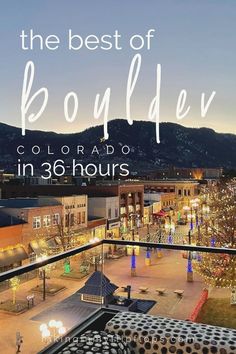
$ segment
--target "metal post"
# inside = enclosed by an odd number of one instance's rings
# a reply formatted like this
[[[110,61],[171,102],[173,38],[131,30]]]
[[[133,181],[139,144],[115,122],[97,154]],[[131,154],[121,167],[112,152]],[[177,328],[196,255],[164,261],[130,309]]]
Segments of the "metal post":
[[[46,272],[44,268],[43,268],[42,272],[43,278],[43,301],[47,300],[46,299]]]
[[[187,282],[193,282],[193,277],[192,260],[192,255],[190,251],[188,253],[187,270]],[[188,235],[189,245],[191,245],[191,230],[189,230]]]
[[[133,246],[132,250],[131,263],[131,276],[136,276],[136,262],[135,249],[133,245],[132,248]],[[134,241],[134,228],[132,231],[132,241]]]

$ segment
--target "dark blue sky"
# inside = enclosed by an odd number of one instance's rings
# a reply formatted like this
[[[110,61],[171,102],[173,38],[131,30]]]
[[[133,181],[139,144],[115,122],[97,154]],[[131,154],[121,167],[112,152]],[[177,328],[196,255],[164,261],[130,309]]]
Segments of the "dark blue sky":
[[[175,115],[176,103],[180,90],[184,88],[188,91],[188,103],[192,106],[189,115],[180,122],[187,126],[207,126],[219,131],[236,133],[235,113],[236,109],[236,52],[235,48],[236,22],[236,0],[129,0],[125,1],[107,0],[94,1],[64,0],[42,0],[38,1],[26,0],[6,0],[1,2],[0,21],[0,42],[1,46],[0,67],[0,121],[13,125],[20,126],[20,101],[24,67],[28,60],[33,60],[36,67],[35,90],[44,85],[49,89],[49,102],[45,112],[38,122],[27,126],[31,129],[53,130],[61,132],[81,131],[85,128],[98,124],[93,118],[93,106],[96,93],[103,93],[107,87],[111,87],[111,97],[109,119],[125,116],[125,93],[127,76],[131,60],[136,52],[129,48],[127,39],[135,33],[145,35],[149,28],[154,28],[156,32],[151,51],[141,50],[142,58],[142,67],[132,101],[131,112],[134,119],[147,119],[148,106],[155,93],[155,67],[158,62],[162,65],[162,80],[160,113],[161,121],[177,122]],[[121,51],[112,50],[108,51],[99,50],[91,51],[84,49],[77,52],[69,52],[65,46],[69,27],[75,33],[85,36],[91,34],[113,34],[116,29],[122,36],[121,42],[123,47]],[[19,37],[21,30],[31,29],[43,35],[56,34],[61,38],[61,47],[56,51],[50,52],[46,50],[22,51]],[[75,91],[79,98],[79,116],[73,124],[65,123],[63,111],[63,98],[69,90]],[[200,95],[202,91],[208,96],[214,89],[217,93],[206,118],[200,117]]]

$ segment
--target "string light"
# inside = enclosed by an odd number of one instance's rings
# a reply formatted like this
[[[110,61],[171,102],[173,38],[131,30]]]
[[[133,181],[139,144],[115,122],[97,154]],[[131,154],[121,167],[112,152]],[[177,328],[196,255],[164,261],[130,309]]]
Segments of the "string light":
[[[202,197],[204,205],[202,207],[202,211],[204,215],[202,224],[201,225],[201,244],[208,246],[215,247],[236,248],[236,179],[234,178],[225,184],[219,183],[205,190],[205,192]],[[230,288],[232,291],[236,286],[236,257],[232,255],[222,254],[218,254],[200,253],[194,263],[194,268],[204,279],[207,284],[219,288]]]

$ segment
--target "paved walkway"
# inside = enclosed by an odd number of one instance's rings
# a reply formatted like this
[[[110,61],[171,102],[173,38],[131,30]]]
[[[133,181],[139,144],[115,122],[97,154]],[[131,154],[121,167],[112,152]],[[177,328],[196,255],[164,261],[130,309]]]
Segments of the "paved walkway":
[[[67,280],[58,278],[47,280],[47,282],[60,284],[66,286],[66,289],[54,296],[47,296],[46,301],[42,301],[42,294],[35,294],[35,306],[23,314],[17,315],[13,315],[0,313],[0,326],[1,330],[0,343],[0,353],[9,354],[15,353],[15,335],[17,331],[20,331],[24,338],[24,342],[22,348],[22,353],[27,354],[35,354],[46,345],[42,341],[39,326],[42,322],[33,321],[30,319],[43,311],[47,310],[57,303],[70,296],[84,284],[84,279],[80,280]],[[17,293],[17,299],[21,300],[25,300],[26,296],[31,293],[30,289],[38,284],[42,284],[42,280],[34,279],[21,285],[20,289]],[[3,301],[12,297],[10,290],[0,293],[0,300]],[[56,317],[50,319],[63,320],[62,318]]]
[[[162,259],[157,258],[157,254],[152,251],[152,266],[145,266],[145,253],[144,249],[137,258],[137,277],[131,277],[130,272],[130,256],[125,256],[117,260],[109,260],[105,262],[104,269],[105,275],[114,283],[120,287],[130,284],[132,287],[131,297],[136,297],[156,300],[157,304],[151,309],[150,314],[167,316],[182,319],[186,319],[195,305],[204,286],[199,277],[196,274],[194,283],[186,283],[186,259],[183,259],[179,251],[164,251]],[[46,345],[41,340],[39,325],[44,321],[48,320],[51,315],[55,317],[50,319],[61,320],[69,327],[73,324],[76,316],[79,316],[79,311],[74,315],[69,308],[66,312],[67,298],[76,292],[84,283],[86,278],[79,280],[63,279],[58,276],[62,273],[62,267],[58,270],[51,271],[51,279],[47,280],[47,283],[53,283],[65,285],[66,289],[54,296],[47,296],[46,301],[42,302],[42,294],[37,294],[35,300],[36,306],[24,313],[17,316],[6,314],[0,314],[0,326],[1,330],[0,345],[0,353],[9,354],[15,353],[15,332],[20,331],[24,338],[24,343],[22,347],[22,353],[27,354],[35,354]],[[38,284],[42,283],[42,280],[34,279],[21,285],[17,295],[17,299],[25,299],[27,294],[31,293],[31,289]],[[11,289],[0,293],[0,302],[11,298]],[[177,289],[184,289],[184,296],[180,300],[174,292]],[[148,294],[139,294],[139,286],[144,286],[149,288]],[[156,293],[156,288],[166,288],[166,295],[160,296]],[[72,263],[72,267],[78,267],[78,259]],[[62,307],[57,304],[62,301],[66,305]],[[119,294],[125,296],[125,292]],[[73,322],[69,321],[73,316]]]
[[[182,258],[181,252],[177,251],[163,251],[163,257],[159,259],[156,254],[152,252],[152,266],[145,266],[145,251],[139,256],[137,256],[137,277],[131,277],[130,272],[130,257],[125,257],[106,266],[105,267],[104,272],[112,282],[119,286],[132,285],[131,297],[157,300],[157,304],[151,309],[150,314],[159,315],[181,319],[186,319],[197,302],[204,285],[200,277],[196,273],[194,276],[194,282],[189,284],[186,280],[186,272],[187,260]],[[185,290],[182,298],[177,297],[177,295],[173,292],[177,289]],[[157,288],[165,288],[166,290],[165,294],[161,297],[156,291]],[[140,294],[139,287],[148,287],[148,294]],[[118,292],[119,295],[125,296],[126,293]]]

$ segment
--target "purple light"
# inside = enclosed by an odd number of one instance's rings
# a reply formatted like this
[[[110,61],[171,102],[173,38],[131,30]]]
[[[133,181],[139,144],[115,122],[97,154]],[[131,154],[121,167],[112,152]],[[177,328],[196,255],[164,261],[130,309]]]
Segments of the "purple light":
[[[192,263],[191,259],[188,259],[187,268],[187,272],[193,272]]]
[[[191,219],[190,225],[190,229],[192,232],[193,228],[193,221]]]
[[[131,269],[135,269],[136,267],[136,257],[137,256],[133,255],[131,257]]]
[[[211,247],[215,247],[216,243],[215,237],[214,236],[211,238],[211,242],[209,243],[211,243]]]
[[[151,253],[149,249],[147,249],[146,254],[146,258],[149,259],[151,258]]]
[[[199,254],[197,254],[197,261],[199,261],[199,263],[202,259],[201,255]]]

